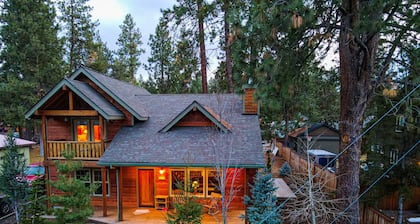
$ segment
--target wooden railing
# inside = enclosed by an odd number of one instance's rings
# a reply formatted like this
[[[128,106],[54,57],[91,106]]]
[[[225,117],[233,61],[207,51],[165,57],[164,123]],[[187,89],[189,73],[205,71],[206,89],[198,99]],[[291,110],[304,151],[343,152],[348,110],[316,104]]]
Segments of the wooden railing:
[[[106,143],[102,142],[88,142],[66,141],[48,141],[46,147],[46,151],[48,159],[64,159],[63,152],[69,150],[74,153],[74,159],[91,160],[98,160],[102,156],[104,151],[106,147]]]

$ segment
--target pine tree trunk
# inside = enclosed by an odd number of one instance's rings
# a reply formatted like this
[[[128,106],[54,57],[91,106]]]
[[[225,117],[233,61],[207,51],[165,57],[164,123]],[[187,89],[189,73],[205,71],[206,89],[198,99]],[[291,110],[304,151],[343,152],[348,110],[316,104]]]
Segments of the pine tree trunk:
[[[337,185],[337,198],[342,199],[343,203],[340,209],[345,212],[339,223],[360,223],[360,218],[359,203],[357,199],[359,195],[359,171],[361,150],[360,149],[361,143],[360,136],[362,129],[363,116],[366,109],[371,87],[371,77],[373,73],[374,63],[378,41],[377,33],[369,34],[365,31],[365,33],[357,34],[352,33],[357,27],[360,17],[360,4],[359,0],[342,0],[342,20],[339,41],[341,95],[340,101],[340,122],[339,126],[340,138],[340,152],[345,151],[339,158],[339,163]]]
[[[230,6],[230,0],[225,0],[223,1],[224,15],[224,25],[225,45],[225,64],[226,62],[225,69],[228,88],[228,93],[233,93],[234,89],[233,84],[233,74],[232,76],[233,71],[231,53],[231,49],[230,47],[232,43],[232,41],[230,37],[230,30],[228,18],[228,14]]]
[[[404,198],[403,194],[399,192],[398,197],[398,213],[397,224],[402,224],[403,222],[403,204]]]
[[[200,56],[201,71],[202,81],[202,93],[206,93],[208,92],[207,87],[207,73],[206,64],[207,66],[206,59],[205,45],[204,36],[204,25],[202,7],[202,0],[197,0],[197,9],[199,36]]]

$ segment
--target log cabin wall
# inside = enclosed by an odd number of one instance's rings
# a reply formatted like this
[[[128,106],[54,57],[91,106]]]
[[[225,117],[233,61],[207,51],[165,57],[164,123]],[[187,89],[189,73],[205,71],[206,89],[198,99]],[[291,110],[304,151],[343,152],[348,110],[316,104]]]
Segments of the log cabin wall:
[[[227,181],[227,187],[225,195],[227,195],[226,198],[228,199],[231,192],[230,193],[230,188],[233,183],[233,188],[235,192],[232,192],[233,197],[229,209],[244,209],[243,199],[246,185],[244,185],[245,181],[245,169],[237,168],[229,168],[228,171],[227,177],[230,177]],[[233,172],[237,172],[236,176],[235,178]]]
[[[51,117],[47,119],[47,133],[48,139],[46,140],[55,141],[61,140],[66,141],[71,141],[72,139],[72,133],[71,129],[72,125],[70,120],[65,121],[65,117]]]
[[[155,168],[154,177],[155,175],[155,195],[169,195],[169,169],[167,168]],[[162,169],[163,170],[163,174],[160,174],[160,170]]]

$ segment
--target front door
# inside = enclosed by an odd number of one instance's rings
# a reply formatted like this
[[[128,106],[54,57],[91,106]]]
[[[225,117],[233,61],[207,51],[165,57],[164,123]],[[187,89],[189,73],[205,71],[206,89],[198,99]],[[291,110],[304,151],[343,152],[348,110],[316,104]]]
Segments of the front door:
[[[152,169],[139,169],[138,172],[138,190],[139,202],[139,206],[153,206],[154,202],[154,170]]]

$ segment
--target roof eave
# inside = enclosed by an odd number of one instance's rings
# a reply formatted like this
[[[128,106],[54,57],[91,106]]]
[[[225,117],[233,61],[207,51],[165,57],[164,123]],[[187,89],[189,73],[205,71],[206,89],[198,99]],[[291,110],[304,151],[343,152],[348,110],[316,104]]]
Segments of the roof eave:
[[[97,85],[104,91],[112,97],[118,103],[124,107],[128,111],[136,118],[141,121],[145,121],[149,118],[140,115],[133,109],[122,100],[109,89],[96,79],[86,68],[82,67],[81,67],[77,70],[76,70],[70,78],[73,79],[74,79],[82,73],[85,75],[92,81]]]
[[[97,163],[99,166],[120,167],[131,167],[135,166],[142,167],[150,167],[154,166],[159,167],[215,167],[219,165],[217,164],[210,164],[212,163],[206,164],[195,164],[175,163],[147,163],[127,162],[114,162],[100,161]],[[264,164],[233,164],[227,167],[231,168],[262,168],[266,165]]]

